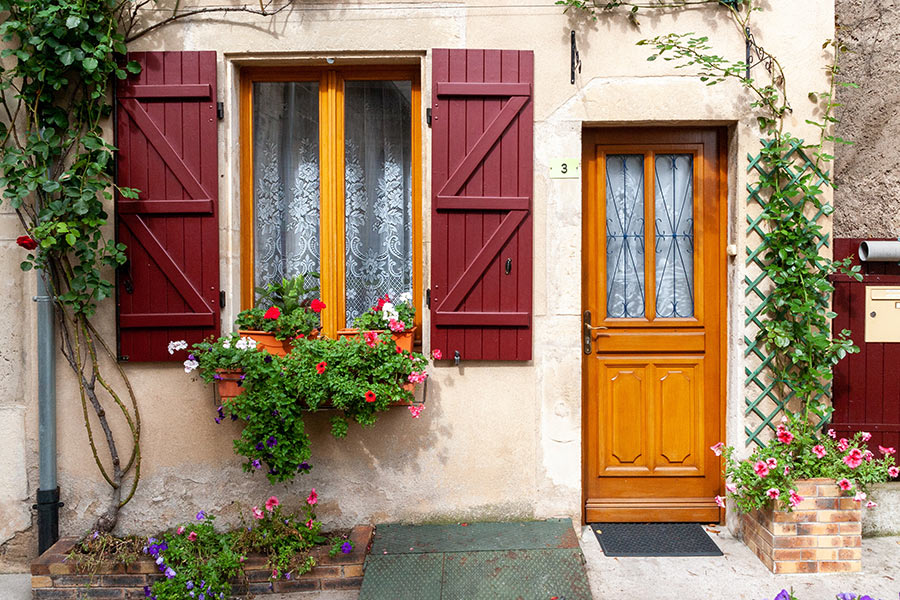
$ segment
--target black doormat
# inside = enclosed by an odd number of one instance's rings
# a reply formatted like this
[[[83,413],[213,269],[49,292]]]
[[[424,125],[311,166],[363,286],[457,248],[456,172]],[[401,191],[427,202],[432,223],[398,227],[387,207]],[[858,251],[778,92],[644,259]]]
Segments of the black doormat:
[[[595,523],[591,526],[606,556],[627,557],[688,556],[723,556],[722,552],[700,524],[696,523]]]

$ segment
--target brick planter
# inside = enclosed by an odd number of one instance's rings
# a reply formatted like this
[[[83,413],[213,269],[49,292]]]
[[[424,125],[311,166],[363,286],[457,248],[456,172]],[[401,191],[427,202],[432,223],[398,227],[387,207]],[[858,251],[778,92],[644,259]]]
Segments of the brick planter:
[[[851,497],[845,497],[831,479],[811,479],[797,482],[797,491],[805,499],[791,512],[770,508],[741,515],[744,542],[773,573],[836,573],[857,572],[861,570],[861,517],[860,504]]]
[[[60,600],[93,599],[143,600],[145,596],[143,588],[161,577],[154,562],[148,558],[131,563],[127,568],[121,564],[114,565],[94,575],[80,574],[76,566],[63,559],[81,538],[69,537],[61,539],[42,555],[31,563],[33,600],[51,599]],[[350,536],[355,548],[350,554],[330,557],[326,546],[313,550],[317,565],[310,572],[291,580],[278,580],[271,588],[268,579],[270,572],[266,567],[264,557],[250,556],[244,564],[247,581],[232,580],[234,594],[242,599],[248,594],[286,593],[325,590],[358,590],[362,585],[363,565],[373,534],[372,526],[356,526]]]

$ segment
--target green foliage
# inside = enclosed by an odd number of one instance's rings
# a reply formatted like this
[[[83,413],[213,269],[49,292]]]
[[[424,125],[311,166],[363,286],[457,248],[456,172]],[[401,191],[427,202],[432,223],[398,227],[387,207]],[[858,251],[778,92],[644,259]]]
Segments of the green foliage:
[[[101,267],[125,264],[125,246],[104,238],[101,229],[109,220],[102,203],[111,199],[114,148],[103,139],[102,121],[110,115],[109,81],[141,70],[137,63],[119,64],[127,49],[122,36],[117,30],[120,4],[117,0],[33,2],[26,0],[2,0],[0,9],[8,14],[0,26],[0,36],[9,47],[2,51],[4,66],[0,71],[0,92],[7,122],[0,125],[0,186],[4,186],[3,199],[19,213],[30,236],[39,242],[40,251],[28,254],[22,269],[55,267],[59,275],[57,298],[77,314],[93,315],[98,301],[110,296],[114,285],[101,274]],[[120,189],[124,197],[136,197],[136,190]]]
[[[601,13],[611,11],[623,7],[628,7],[627,15],[634,25],[638,25],[637,16],[641,9],[666,9],[694,7],[707,4],[715,4],[727,7],[734,11],[740,11],[744,5],[749,6],[751,0],[658,0],[639,2],[635,2],[624,0],[556,0],[555,5],[566,6],[565,13],[571,8],[584,12],[595,21]]]
[[[726,478],[731,487],[727,495],[734,500],[739,511],[745,512],[764,507],[774,501],[791,510],[796,501],[796,481],[814,478],[827,478],[837,481],[846,480],[845,485],[849,494],[863,493],[859,496],[861,503],[871,484],[884,482],[897,475],[891,448],[886,450],[880,458],[876,458],[865,446],[870,434],[859,432],[851,439],[835,439],[833,430],[826,436],[820,438],[811,431],[804,416],[790,413],[790,419],[779,425],[777,438],[766,446],[755,450],[747,460],[735,461],[733,447],[724,448]]]
[[[362,331],[382,331],[389,330],[399,332],[414,328],[415,308],[412,304],[412,296],[409,292],[401,295],[394,301],[386,294],[381,298],[368,310],[356,318],[353,323],[354,327]]]
[[[256,349],[253,339],[235,334],[195,344],[186,363],[187,372],[197,368],[205,381],[216,382],[222,369],[241,369],[243,393],[219,407],[219,420],[229,417],[244,422],[241,436],[234,441],[235,453],[248,458],[243,469],[253,472],[266,466],[268,478],[272,483],[292,480],[300,472],[309,471],[310,440],[304,426],[305,412],[327,408],[336,409],[339,413],[332,418],[332,432],[335,437],[345,437],[351,420],[365,426],[375,425],[377,413],[387,410],[391,404],[413,401],[412,384],[425,381],[426,358],[418,353],[400,351],[388,333],[368,332],[357,337],[335,340],[302,338],[294,341],[291,353],[282,358]]]
[[[320,312],[325,306],[320,300],[311,297],[318,289],[318,285],[307,283],[307,279],[319,277],[315,272],[271,283],[265,287],[257,288],[257,307],[239,312],[234,325],[241,330],[254,330],[273,333],[278,340],[292,339],[298,336],[307,337],[321,327]],[[272,306],[276,309],[277,316],[273,316]]]

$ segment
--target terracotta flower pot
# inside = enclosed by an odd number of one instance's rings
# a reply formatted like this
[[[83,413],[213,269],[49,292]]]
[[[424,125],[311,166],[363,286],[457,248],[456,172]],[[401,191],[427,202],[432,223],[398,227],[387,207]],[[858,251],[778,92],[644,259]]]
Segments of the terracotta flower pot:
[[[238,384],[242,379],[243,371],[239,369],[217,369],[216,372],[219,377],[216,388],[221,401],[225,402],[238,396],[243,393],[244,389]]]
[[[256,330],[239,330],[239,334],[243,337],[250,337],[256,342],[257,347],[272,355],[283,356],[289,354],[292,348],[289,340],[277,340],[273,333]]]
[[[403,350],[407,352],[411,352],[415,335],[416,327],[414,327],[399,333],[391,333],[392,341]],[[337,331],[338,338],[349,337],[357,337],[360,333],[358,329],[350,328],[346,329],[341,329]],[[372,330],[379,335],[388,330]]]

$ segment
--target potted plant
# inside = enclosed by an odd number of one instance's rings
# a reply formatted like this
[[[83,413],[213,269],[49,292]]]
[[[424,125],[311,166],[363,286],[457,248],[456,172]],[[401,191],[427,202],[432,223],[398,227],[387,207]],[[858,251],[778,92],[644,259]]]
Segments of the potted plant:
[[[395,302],[386,294],[378,299],[374,305],[364,313],[354,319],[352,328],[340,329],[337,333],[338,337],[355,337],[362,333],[368,332],[378,334],[389,332],[394,343],[403,350],[408,352],[412,350],[416,327],[414,325],[415,308],[412,304],[412,294],[407,292],[400,295]]]
[[[773,572],[859,571],[861,567],[861,540],[860,509],[877,507],[867,496],[869,485],[897,477],[900,472],[894,462],[895,448],[879,447],[879,457],[865,446],[871,434],[859,431],[853,438],[838,438],[832,428],[823,436],[801,416],[789,413],[777,427],[775,438],[743,460],[734,459],[734,449],[719,443],[711,448],[716,455],[725,455],[726,497],[716,496],[716,502],[723,508],[727,496],[742,515],[743,540]]]
[[[239,312],[235,324],[241,336],[252,338],[261,349],[271,354],[282,356],[290,352],[292,341],[299,337],[318,337],[321,310],[325,308],[325,304],[317,298],[312,299],[308,297],[319,288],[306,282],[309,278],[317,278],[317,274],[311,273],[271,283],[264,287],[257,288],[257,307]]]

